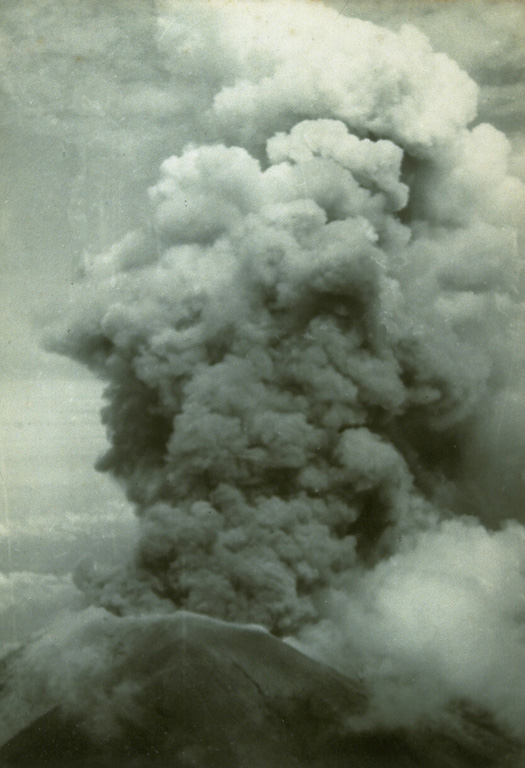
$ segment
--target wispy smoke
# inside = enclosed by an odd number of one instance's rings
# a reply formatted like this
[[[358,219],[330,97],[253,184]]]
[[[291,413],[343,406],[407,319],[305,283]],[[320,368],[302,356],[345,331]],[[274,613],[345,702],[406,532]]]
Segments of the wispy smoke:
[[[238,3],[166,5],[158,34],[173,85],[189,108],[174,133],[196,141],[163,163],[159,182],[150,190],[151,224],[98,257],[91,257],[49,344],[108,379],[104,419],[112,446],[99,465],[119,478],[136,507],[141,532],[135,562],[113,576],[84,573],[78,579],[95,602],[118,613],[181,608],[229,620],[260,623],[280,636],[299,636],[302,646],[365,678],[374,692],[378,718],[406,721],[467,697],[489,710],[517,735],[525,718],[524,527],[504,521],[520,514],[524,439],[501,407],[510,402],[516,418],[524,419],[518,379],[522,373],[520,267],[516,233],[525,200],[523,185],[507,175],[508,142],[488,124],[468,129],[476,114],[476,86],[450,59],[432,52],[425,37],[409,26],[398,34],[340,15],[318,4]],[[509,443],[516,459],[502,460]]]

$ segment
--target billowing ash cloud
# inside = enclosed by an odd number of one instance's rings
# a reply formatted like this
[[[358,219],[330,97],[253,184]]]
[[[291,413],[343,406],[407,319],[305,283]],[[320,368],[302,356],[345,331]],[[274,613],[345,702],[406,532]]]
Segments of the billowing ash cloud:
[[[337,645],[339,666],[364,675],[377,694],[377,707],[409,718],[414,695],[439,707],[468,696],[490,709],[515,731],[525,715],[523,671],[510,675],[510,660],[524,662],[523,528],[518,524],[493,532],[519,513],[522,498],[519,460],[501,461],[508,434],[514,456],[525,456],[524,439],[502,413],[502,403],[514,403],[521,420],[520,271],[516,229],[525,199],[522,184],[507,176],[508,142],[489,124],[468,128],[476,114],[477,87],[450,59],[432,52],[424,36],[408,26],[398,34],[340,15],[319,4],[238,3],[165,5],[158,33],[174,91],[188,107],[185,121],[174,127],[174,146],[185,136],[195,141],[163,163],[159,182],[150,190],[151,224],[146,230],[132,233],[106,253],[86,259],[84,274],[52,336],[51,347],[82,362],[108,380],[104,418],[112,446],[99,465],[119,478],[136,506],[141,533],[135,560],[125,572],[106,577],[83,572],[78,579],[94,601],[119,613],[180,608],[229,620],[260,623],[281,636],[300,634],[302,643],[329,656]]]

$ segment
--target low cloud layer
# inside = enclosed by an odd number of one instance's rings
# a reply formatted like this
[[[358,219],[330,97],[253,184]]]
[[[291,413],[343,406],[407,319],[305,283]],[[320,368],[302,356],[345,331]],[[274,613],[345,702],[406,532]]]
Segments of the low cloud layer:
[[[19,571],[8,575],[0,573],[0,654],[24,641],[45,624],[56,620],[63,614],[82,607],[85,603],[85,597],[75,588],[70,576],[57,576]]]

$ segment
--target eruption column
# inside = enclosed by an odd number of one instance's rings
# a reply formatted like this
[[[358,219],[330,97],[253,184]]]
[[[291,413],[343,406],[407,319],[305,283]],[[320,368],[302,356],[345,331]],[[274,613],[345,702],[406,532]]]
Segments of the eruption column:
[[[506,174],[508,141],[488,124],[467,128],[475,116],[476,88],[472,81],[412,27],[395,34],[315,4],[168,4],[161,18],[159,40],[176,89],[194,89],[201,113],[189,112],[178,133],[194,139],[162,164],[160,181],[150,190],[151,226],[129,235],[105,254],[86,259],[84,274],[49,342],[52,348],[81,361],[108,381],[103,415],[111,446],[99,465],[120,479],[137,510],[141,532],[135,561],[117,575],[86,577],[83,586],[94,601],[118,613],[181,608],[235,621],[260,623],[278,635],[314,636],[326,618],[325,599],[372,605],[368,586],[404,562],[417,574],[425,569],[418,552],[439,552],[429,543],[452,535],[468,550],[472,535],[515,548],[508,534],[497,540],[481,523],[501,524],[506,511],[468,507],[465,490],[477,482],[471,454],[478,435],[488,434],[494,407],[517,384],[505,374],[516,351],[521,312],[515,232],[524,198],[523,186]],[[466,692],[478,696],[480,688],[465,682]]]

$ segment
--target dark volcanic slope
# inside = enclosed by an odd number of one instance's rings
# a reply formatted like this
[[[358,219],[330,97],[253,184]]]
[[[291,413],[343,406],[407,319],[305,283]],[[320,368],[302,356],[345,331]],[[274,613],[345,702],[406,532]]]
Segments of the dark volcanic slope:
[[[357,732],[350,727],[349,720],[366,712],[367,698],[359,686],[260,630],[221,623],[185,613],[171,617],[96,620],[78,639],[90,643],[91,659],[117,658],[89,684],[83,670],[63,669],[63,677],[69,677],[67,701],[56,695],[56,705],[9,740],[0,751],[1,768],[127,768],[153,766],[213,768],[387,768],[516,768],[520,759],[517,747],[507,742],[491,723],[474,714],[457,715],[446,728],[431,727],[418,733],[390,732]]]

